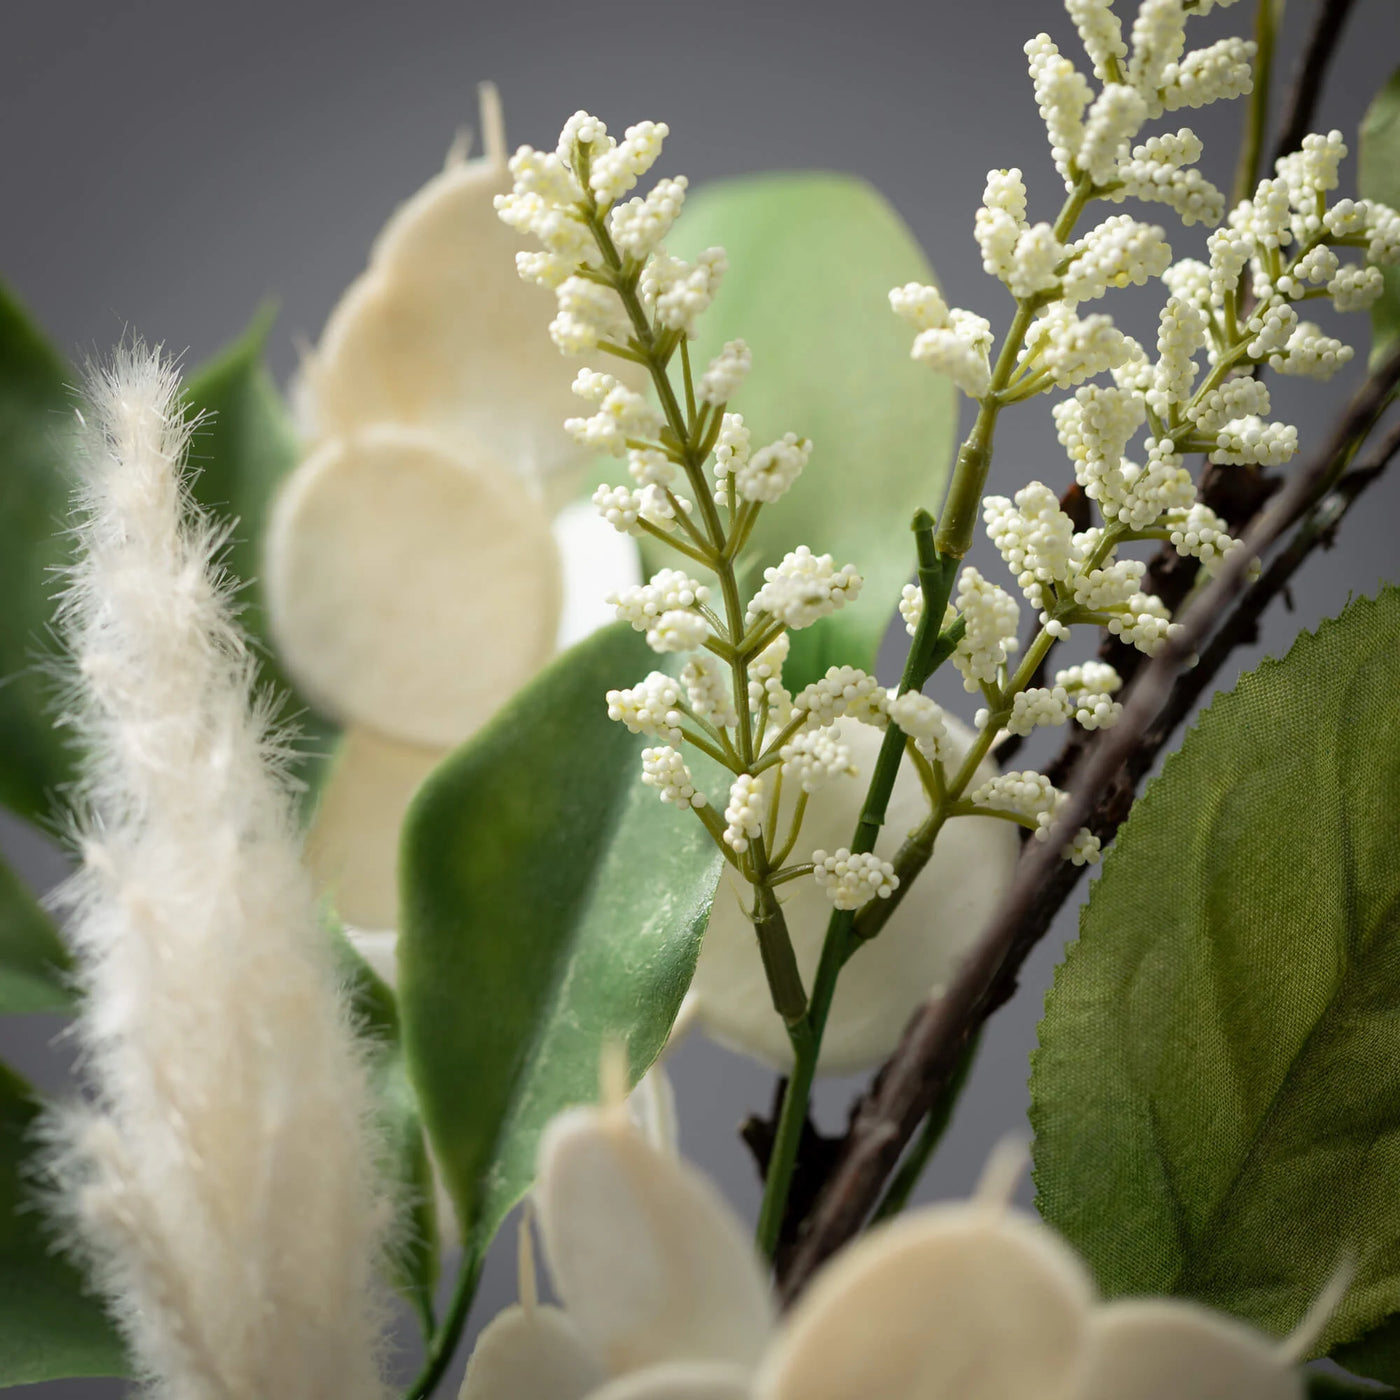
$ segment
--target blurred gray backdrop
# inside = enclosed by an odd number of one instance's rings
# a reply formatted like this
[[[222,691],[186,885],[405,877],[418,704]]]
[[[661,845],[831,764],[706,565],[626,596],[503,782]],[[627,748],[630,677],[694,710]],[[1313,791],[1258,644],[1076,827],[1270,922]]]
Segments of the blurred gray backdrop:
[[[436,172],[455,130],[475,122],[477,80],[495,79],[503,95],[510,141],[552,146],[562,119],[584,105],[618,129],[642,117],[668,121],[672,132],[660,170],[700,181],[749,171],[822,168],[859,173],[886,193],[928,251],[952,304],[978,309],[1004,328],[1010,298],[982,273],[971,222],[989,167],[1021,165],[1031,190],[1031,218],[1052,217],[1060,199],[1020,46],[1040,28],[1076,43],[1056,0],[863,0],[858,6],[826,0],[605,0],[486,5],[474,0],[239,0],[8,0],[0,49],[0,168],[8,194],[0,228],[0,272],[60,348],[77,357],[107,348],[132,329],[197,363],[237,334],[265,298],[281,307],[271,344],[274,371],[286,378],[300,337],[312,341],[394,205]],[[965,1193],[995,1140],[1025,1130],[1027,1061],[1044,992],[1076,917],[1068,910],[1027,968],[1019,995],[993,1022],[951,1130],[922,1188],[925,1199]],[[734,1130],[746,1113],[768,1107],[772,1079],[761,1069],[693,1038],[673,1059],[685,1153],[715,1175],[738,1210],[755,1215],[759,1183]],[[1340,548],[1313,557],[1294,588],[1294,610],[1273,613],[1258,647],[1237,656],[1242,669],[1386,578],[1400,578],[1400,472],[1393,473],[1346,523]],[[1353,134],[1366,104],[1400,60],[1400,3],[1359,0],[1314,125]],[[1043,401],[1002,417],[991,487],[1009,492],[1034,475],[1059,484],[1069,472]],[[0,1051],[47,1088],[62,1085],[66,1064],[54,1021],[0,1026]],[[1275,410],[1315,445],[1360,365],[1341,382],[1275,381]],[[1238,103],[1178,114],[1207,140],[1206,171],[1228,191],[1243,109]],[[0,843],[41,888],[62,874],[62,858],[36,834],[2,823]],[[477,1302],[473,1331],[514,1295],[513,1240],[503,1236]],[[1274,103],[1277,109],[1313,9],[1310,0],[1289,0]],[[1203,41],[1251,27],[1248,1],[1197,23]],[[855,1080],[822,1085],[818,1110],[824,1127],[840,1126]],[[1205,236],[1156,211],[1180,255],[1197,255]],[[1141,334],[1156,317],[1149,300],[1119,296],[1115,309]],[[48,1397],[118,1394],[115,1382],[39,1386]],[[1353,316],[1342,333],[1365,350],[1367,319]],[[417,1346],[405,1325],[399,1371],[411,1372]],[[971,558],[996,573],[1001,564],[981,545]],[[938,697],[962,710],[966,700],[956,683]],[[897,675],[898,649],[887,649],[882,669]]]

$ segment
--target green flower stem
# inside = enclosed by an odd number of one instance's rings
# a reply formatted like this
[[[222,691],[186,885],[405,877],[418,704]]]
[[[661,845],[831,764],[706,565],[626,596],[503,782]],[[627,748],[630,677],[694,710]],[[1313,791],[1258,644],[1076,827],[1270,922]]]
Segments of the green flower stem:
[[[940,518],[935,542],[939,555],[961,559],[971,546],[991,459],[996,420],[1004,404],[1003,397],[1018,367],[1017,359],[1036,312],[1049,302],[1042,295],[1018,299],[1017,311],[1001,347],[986,394],[981,398],[975,423],[959,452]],[[1096,190],[1088,176],[1080,174],[1054,225],[1055,238],[1065,241]]]
[[[479,1280],[484,1260],[484,1249],[469,1247],[465,1252],[466,1263],[459,1272],[444,1320],[428,1345],[424,1364],[406,1392],[403,1400],[428,1400],[448,1368],[457,1349]]]
[[[830,918],[806,1013],[793,1033],[794,1068],[785,1091],[768,1168],[757,1233],[758,1246],[765,1257],[772,1258],[779,1242],[822,1039],[841,967],[847,959],[855,911],[836,910]],[[941,646],[940,627],[958,567],[958,559],[939,555],[934,545],[932,516],[919,510],[913,521],[924,606],[901,681],[900,692],[920,689],[939,663],[951,652],[952,646]],[[871,852],[882,825],[904,748],[905,736],[892,722],[885,733],[851,848],[855,854]]]
[[[675,441],[704,526],[708,556],[701,561],[716,574],[722,591],[737,727],[739,772],[753,773],[756,759],[755,739],[748,699],[748,654],[745,648],[745,614],[734,563],[737,544],[727,536],[703,468],[716,427],[698,417],[686,336],[657,338],[637,293],[638,271],[628,272],[595,205],[589,217],[589,225],[633,330],[637,347],[652,379],[669,432]],[[755,896],[752,918],[773,1004],[797,1043],[805,1039],[806,994],[783,912],[772,885],[765,831],[750,846],[744,866]],[[687,410],[683,411],[668,374],[669,357],[679,344]],[[699,808],[704,824],[728,856],[716,814]],[[733,761],[702,742],[698,746],[729,768]],[[685,512],[676,510],[683,524]]]
[[[1252,94],[1246,114],[1245,129],[1230,202],[1232,208],[1252,195],[1258,182],[1260,161],[1267,127],[1276,35],[1284,0],[1257,0],[1254,30],[1256,53]]]

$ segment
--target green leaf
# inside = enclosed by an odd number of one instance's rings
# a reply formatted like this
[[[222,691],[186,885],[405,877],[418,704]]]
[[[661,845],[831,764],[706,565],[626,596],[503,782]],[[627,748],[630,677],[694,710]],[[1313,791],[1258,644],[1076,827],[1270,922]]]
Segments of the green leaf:
[[[9,1069],[0,1064],[0,1386],[11,1386],[69,1377],[130,1375],[122,1344],[99,1302],[85,1292],[79,1270],[55,1252],[53,1232],[47,1227],[34,1188],[32,1131],[41,1107],[28,1086]]]
[[[6,862],[0,858],[0,1014],[67,1011],[71,1008],[72,993],[66,979],[72,961],[53,921]]]
[[[661,1051],[691,977],[722,860],[694,815],[664,807],[640,780],[640,739],[606,718],[605,690],[637,682],[656,662],[638,634],[619,623],[580,643],[532,681],[489,726],[449,757],[420,790],[406,819],[401,850],[400,1001],[409,1065],[438,1162],[473,1256],[478,1257],[533,1179],[538,1138],[547,1120],[569,1104],[596,1100],[600,1054],[606,1041],[626,1042],[635,1079]]]
[[[53,789],[72,775],[72,757],[49,715],[50,683],[35,663],[56,650],[50,634],[55,569],[66,561],[68,550],[61,531],[69,492],[65,444],[74,427],[73,373],[37,330],[7,289],[0,285],[0,599],[5,600],[0,612],[0,802],[27,819],[50,815]]]
[[[371,1067],[383,1138],[391,1171],[401,1199],[409,1201],[407,1231],[392,1259],[393,1284],[416,1309],[427,1335],[433,1331],[433,1299],[441,1263],[433,1177],[417,1101],[407,1071],[402,1043],[401,1028],[396,995],[338,928],[334,931],[335,946],[351,1008],[363,1033],[373,1046]]]
[[[194,497],[215,518],[233,525],[226,561],[230,572],[242,585],[240,622],[260,649],[260,681],[284,697],[282,716],[295,719],[302,736],[300,775],[313,781],[332,743],[334,727],[305,706],[277,662],[269,640],[261,582],[261,545],[273,496],[281,480],[297,463],[300,448],[285,404],[264,364],[263,355],[274,312],[264,307],[241,338],[191,377],[186,387],[186,403],[205,418],[193,436],[188,460],[198,471],[193,482]]]
[[[1400,1308],[1400,706],[1400,589],[1388,588],[1375,600],[1361,600],[1215,699],[1120,830],[1047,1001],[1030,1085],[1041,1212],[1085,1254],[1107,1294],[1180,1294],[1245,1318],[1276,1336],[1293,1329],[1340,1263],[1354,1260],[1358,1278],[1324,1334],[1321,1351],[1356,1337]]]
[[[1333,1350],[1332,1358],[1352,1372],[1400,1387],[1400,1313],[1395,1313],[1359,1338]]]
[[[1362,197],[1400,209],[1400,70],[1397,70],[1373,101],[1363,120],[1359,133],[1358,188]],[[1385,292],[1372,308],[1373,341],[1370,362],[1374,369],[1400,342],[1400,266],[1384,268]]]
[[[714,306],[703,318],[690,354],[696,376],[726,341],[742,337],[753,351],[753,370],[729,407],[744,416],[756,448],[790,430],[813,441],[812,458],[793,489],[761,514],[744,560],[750,583],[761,582],[761,570],[801,543],[860,569],[865,583],[859,602],[793,636],[786,683],[796,689],[837,663],[871,669],[903,586],[914,575],[915,559],[908,525],[916,507],[938,510],[951,460],[960,404],[950,383],[910,359],[912,332],[889,309],[889,289],[909,281],[932,282],[933,273],[906,225],[877,191],[855,178],[832,174],[781,174],[731,180],[706,186],[690,198],[668,246],[686,259],[717,243],[727,249],[729,268]],[[674,563],[657,548],[649,563]]]
[[[1311,1400],[1368,1400],[1392,1400],[1398,1394],[1395,1390],[1354,1382],[1344,1378],[1321,1372],[1306,1372],[1307,1394]]]

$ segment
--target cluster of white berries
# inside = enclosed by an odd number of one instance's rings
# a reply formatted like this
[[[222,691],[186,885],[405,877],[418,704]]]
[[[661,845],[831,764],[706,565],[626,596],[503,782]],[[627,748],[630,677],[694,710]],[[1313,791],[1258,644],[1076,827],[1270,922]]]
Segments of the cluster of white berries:
[[[765,612],[792,630],[801,630],[858,598],[862,579],[852,564],[836,569],[831,554],[815,555],[804,545],[785,555],[781,562],[764,570],[764,582],[751,601],[748,612],[749,624]]]
[[[813,793],[840,776],[858,777],[858,770],[852,759],[849,746],[841,742],[832,727],[801,731],[780,750],[784,776],[793,778],[806,793]]]
[[[872,898],[888,899],[900,884],[892,864],[870,853],[854,854],[844,847],[830,854],[822,850],[813,851],[814,876],[838,910],[856,910]]]
[[[1013,771],[998,776],[971,792],[968,799],[974,807],[1006,814],[1033,827],[1035,839],[1046,840],[1061,808],[1068,799],[1068,794],[1056,788],[1043,774],[1032,771]],[[1100,854],[1100,839],[1081,827],[1063,849],[1064,856],[1076,865],[1096,864]]]
[[[753,775],[746,773],[737,776],[730,787],[729,798],[724,814],[726,826],[723,835],[724,842],[737,853],[746,852],[750,842],[761,835],[764,820],[767,794],[767,779],[765,774]]]
[[[892,309],[918,331],[911,355],[946,376],[969,397],[979,398],[987,392],[991,374],[989,354],[992,341],[990,323],[974,313],[948,308],[937,288],[916,283],[910,283],[891,291],[889,298]]]
[[[678,569],[662,569],[645,585],[639,585],[608,596],[606,601],[615,608],[619,619],[628,621],[635,630],[645,632],[648,645],[659,653],[691,651],[703,646],[710,635],[709,623],[697,609],[708,603],[710,590]]]
[[[724,413],[716,443],[714,457],[714,471],[718,485],[715,494],[716,503],[724,505],[729,503],[728,489],[731,481],[738,499],[756,504],[770,504],[781,498],[796,481],[807,464],[812,448],[811,441],[790,432],[777,441],[755,451],[751,450],[751,436],[740,413]]]
[[[930,759],[941,760],[947,749],[948,735],[944,710],[932,700],[916,691],[907,691],[901,695],[888,701],[886,709],[889,719],[914,741],[920,752]]]
[[[657,789],[661,801],[683,809],[704,807],[707,800],[703,791],[697,790],[691,773],[680,752],[672,746],[648,747],[642,751],[643,767],[642,783]]]

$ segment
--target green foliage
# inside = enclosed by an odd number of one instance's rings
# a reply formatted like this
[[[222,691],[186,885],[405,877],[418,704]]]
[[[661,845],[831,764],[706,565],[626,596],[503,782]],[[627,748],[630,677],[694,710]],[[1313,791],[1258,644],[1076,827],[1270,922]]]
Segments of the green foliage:
[[[1358,187],[1362,197],[1379,201],[1393,208],[1400,208],[1400,70],[1397,70],[1373,101],[1362,123],[1359,136]],[[1400,266],[1384,268],[1385,292],[1372,309],[1373,342],[1370,364],[1374,367],[1400,344]]]
[[[67,547],[60,530],[67,507],[66,443],[74,427],[73,374],[29,320],[7,289],[0,285],[0,599],[5,600],[0,612],[0,802],[27,819],[49,816],[54,788],[71,776],[71,757],[49,715],[50,686],[35,661],[56,651],[50,633],[55,569],[66,561]]]
[[[192,411],[203,415],[192,441],[188,460],[197,471],[192,483],[194,497],[216,519],[230,522],[232,531],[225,561],[232,576],[242,584],[240,621],[260,651],[260,682],[284,697],[282,716],[294,719],[302,736],[299,770],[302,777],[313,782],[331,745],[334,728],[302,704],[271,651],[261,585],[261,545],[273,496],[282,478],[297,464],[299,446],[285,405],[262,360],[273,312],[264,308],[241,337],[188,380],[185,398]]]
[[[430,1334],[434,1291],[441,1265],[433,1177],[415,1094],[408,1075],[402,1043],[400,1018],[395,994],[339,930],[333,935],[351,1005],[364,1035],[373,1045],[371,1064],[376,1099],[393,1179],[398,1183],[400,1195],[410,1206],[407,1232],[393,1260],[395,1286],[412,1304]]]
[[[928,262],[896,212],[873,188],[851,177],[827,174],[788,174],[745,178],[708,185],[692,196],[668,246],[687,259],[715,243],[725,247],[730,263],[719,295],[690,350],[696,376],[728,339],[744,338],[753,352],[753,368],[731,407],[744,415],[756,448],[790,430],[813,440],[814,450],[802,477],[780,502],[763,510],[743,561],[751,583],[761,581],[761,570],[801,543],[857,567],[866,580],[860,601],[793,637],[786,681],[796,689],[837,663],[871,668],[903,585],[913,577],[915,562],[907,528],[916,507],[938,510],[951,460],[960,405],[951,384],[910,359],[911,331],[888,308],[887,294],[896,284],[933,281]],[[649,563],[674,563],[656,547]]]
[[[71,993],[64,979],[72,961],[53,921],[5,861],[0,858],[0,1014],[67,1011],[71,1004]]]
[[[639,780],[641,740],[606,718],[605,690],[635,683],[656,661],[637,634],[620,623],[578,644],[533,681],[488,727],[448,758],[420,790],[405,822],[401,859],[400,1005],[409,1064],[433,1146],[473,1257],[478,1258],[533,1178],[538,1137],[548,1119],[567,1105],[596,1099],[601,1048],[609,1041],[625,1042],[636,1079],[659,1054],[691,978],[721,859],[694,816],[663,807]]]
[[[122,1344],[98,1301],[85,1294],[78,1270],[56,1252],[52,1231],[47,1228],[35,1191],[32,1130],[41,1107],[29,1087],[9,1069],[0,1064],[0,1386],[12,1386],[68,1377],[128,1375],[129,1370]]]
[[[1358,1336],[1400,1308],[1400,827],[1396,805],[1400,777],[1400,590],[1388,588],[1375,600],[1361,600],[1217,697],[1133,811],[1108,858],[1047,1003],[1032,1078],[1036,1172],[1041,1212],[1085,1254],[1107,1294],[1182,1294],[1250,1320],[1275,1335],[1290,1331],[1342,1261],[1356,1262],[1358,1278],[1324,1336],[1321,1351]]]
[[[1335,1349],[1332,1354],[1333,1359],[1355,1373],[1382,1381],[1392,1386],[1400,1386],[1400,1312],[1396,1312],[1377,1326],[1358,1338]]]
[[[72,482],[69,461],[78,376],[42,336],[7,290],[0,286],[0,596],[6,603],[0,614],[0,802],[30,820],[51,816],[54,790],[72,777],[74,756],[52,723],[51,685],[37,662],[58,652],[51,634],[56,569],[68,560],[64,525]],[[296,459],[297,445],[284,404],[261,361],[270,316],[261,313],[245,335],[188,382],[187,402],[206,417],[192,440],[193,495],[216,519],[231,523],[228,569],[245,586],[259,574],[258,546],[273,490]],[[244,591],[242,621],[263,652],[262,680],[290,697],[292,689],[267,652],[263,611],[256,586]],[[325,751],[329,730],[294,701],[287,708],[307,731],[307,749]]]

